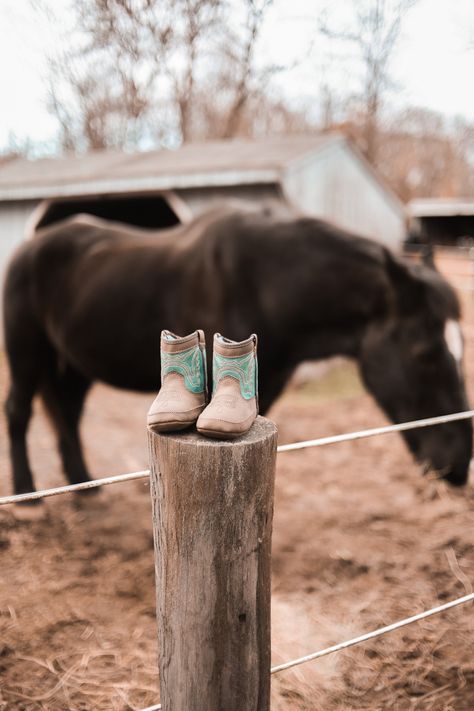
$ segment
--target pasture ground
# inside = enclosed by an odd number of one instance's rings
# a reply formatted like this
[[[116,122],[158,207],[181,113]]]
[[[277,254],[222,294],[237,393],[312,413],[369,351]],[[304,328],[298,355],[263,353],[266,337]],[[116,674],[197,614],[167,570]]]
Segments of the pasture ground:
[[[316,650],[470,592],[474,574],[474,474],[468,487],[459,493],[422,477],[396,434],[366,440],[278,455],[273,557],[273,656],[274,664]],[[159,700],[156,665],[154,578],[150,504],[147,483],[135,482],[107,487],[96,497],[61,496],[44,502],[39,520],[23,521],[14,507],[0,508],[0,711],[136,711]],[[272,711],[412,710],[423,711],[472,711],[474,707],[474,618],[472,606],[467,605],[360,646],[272,677]],[[385,418],[361,387],[354,367],[343,363],[314,384],[290,388],[272,410],[283,443],[384,424]],[[144,418],[151,397],[119,392],[97,385],[88,401],[83,429],[88,461],[95,477],[147,467]],[[29,439],[37,485],[43,488],[64,483],[48,423],[38,404]],[[470,395],[474,401],[474,297],[466,296],[467,367]],[[11,492],[3,419],[0,435],[0,495]],[[7,384],[2,364],[2,398]]]

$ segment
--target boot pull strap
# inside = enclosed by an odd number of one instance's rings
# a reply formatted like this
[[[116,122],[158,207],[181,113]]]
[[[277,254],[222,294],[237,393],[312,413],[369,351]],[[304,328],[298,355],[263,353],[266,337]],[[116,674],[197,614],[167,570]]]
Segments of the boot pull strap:
[[[196,331],[198,339],[198,345],[201,352],[202,363],[204,382],[204,390],[206,394],[206,402],[208,395],[208,373],[207,358],[206,349],[205,334],[202,329],[197,329]]]
[[[259,378],[258,377],[258,358],[257,354],[258,338],[257,334],[253,333],[250,337],[253,339],[254,345],[255,367],[255,394],[256,402],[257,416],[259,413],[259,403],[258,382]]]
[[[197,329],[196,333],[197,333],[199,345],[205,348],[205,335],[203,330],[201,329]]]

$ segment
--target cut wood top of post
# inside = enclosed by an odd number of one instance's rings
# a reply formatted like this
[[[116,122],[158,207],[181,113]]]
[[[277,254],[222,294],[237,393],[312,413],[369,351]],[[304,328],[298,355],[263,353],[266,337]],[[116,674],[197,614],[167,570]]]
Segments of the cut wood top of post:
[[[180,445],[188,445],[203,447],[233,447],[237,445],[249,445],[258,443],[276,435],[278,431],[274,422],[261,416],[258,416],[249,431],[240,437],[232,439],[216,439],[208,438],[200,434],[194,429],[182,431],[163,433],[157,433],[148,428],[150,435],[161,438],[179,441]]]

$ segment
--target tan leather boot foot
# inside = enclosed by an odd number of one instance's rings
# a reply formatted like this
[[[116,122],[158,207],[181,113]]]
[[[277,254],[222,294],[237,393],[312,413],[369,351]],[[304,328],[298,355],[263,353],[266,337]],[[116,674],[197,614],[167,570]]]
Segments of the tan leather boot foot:
[[[255,334],[243,342],[235,342],[225,338],[218,334],[214,335],[213,372],[213,393],[212,400],[200,416],[197,422],[197,429],[203,435],[215,438],[226,439],[236,438],[246,433],[252,425],[258,414],[257,393],[257,360],[256,356],[257,340]]]
[[[192,426],[206,406],[207,400],[205,343],[203,331],[197,331],[185,337],[179,337],[168,331],[163,331],[161,335],[161,374],[162,386],[148,413],[147,424],[154,431],[161,432],[181,430]]]

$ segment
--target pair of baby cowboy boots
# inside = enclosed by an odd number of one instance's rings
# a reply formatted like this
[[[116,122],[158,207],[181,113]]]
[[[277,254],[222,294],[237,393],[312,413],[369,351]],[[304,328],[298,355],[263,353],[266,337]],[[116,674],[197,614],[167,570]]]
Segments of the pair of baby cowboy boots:
[[[148,413],[147,424],[153,431],[162,432],[185,429],[196,423],[197,431],[206,436],[225,439],[238,437],[249,430],[257,415],[258,405],[257,382],[257,338],[255,334],[240,342],[233,341],[218,334],[214,334],[213,365],[213,384],[212,399],[208,402],[206,354],[204,332],[200,330],[182,338],[164,329],[161,335],[161,388]]]

